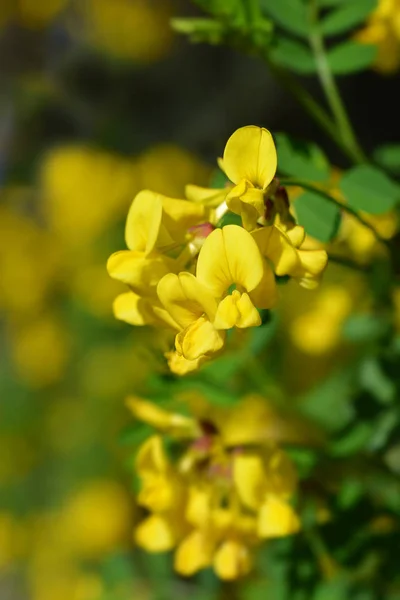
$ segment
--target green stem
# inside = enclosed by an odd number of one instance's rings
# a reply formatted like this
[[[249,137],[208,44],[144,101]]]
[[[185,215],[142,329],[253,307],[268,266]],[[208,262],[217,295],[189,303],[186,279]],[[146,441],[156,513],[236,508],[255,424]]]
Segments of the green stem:
[[[334,205],[342,211],[346,212],[352,216],[362,225],[370,230],[378,241],[386,246],[390,249],[390,242],[381,237],[371,224],[362,217],[359,213],[349,206],[345,204],[341,204],[339,201],[326,191],[309,182],[292,178],[288,179],[283,178],[279,180],[283,186],[301,187],[305,190],[315,193]]]
[[[349,118],[342,100],[328,61],[325,47],[323,37],[320,30],[318,19],[318,5],[316,0],[310,0],[309,7],[309,12],[310,30],[309,41],[315,56],[317,69],[321,85],[337,125],[342,140],[352,158],[356,163],[361,164],[368,161],[357,140]]]

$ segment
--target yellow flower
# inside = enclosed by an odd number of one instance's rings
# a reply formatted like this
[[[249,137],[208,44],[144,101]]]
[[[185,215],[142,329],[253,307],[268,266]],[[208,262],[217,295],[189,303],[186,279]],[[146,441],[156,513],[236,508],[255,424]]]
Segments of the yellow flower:
[[[115,253],[109,258],[107,266],[109,274],[114,278],[129,285],[131,291],[118,296],[114,304],[115,316],[132,324],[139,325],[169,320],[156,298],[156,286],[165,275],[179,271],[181,263],[177,254],[184,247],[187,240],[189,228],[205,218],[205,210],[203,206],[191,204],[185,200],[172,199],[144,189],[135,197],[128,214],[125,232],[126,243],[129,249]],[[176,257],[167,255],[175,252]]]
[[[390,74],[398,70],[400,65],[400,0],[380,0],[376,9],[371,15],[365,27],[356,34],[356,39],[361,43],[377,45],[378,53],[375,62],[375,68],[382,73]]]
[[[97,239],[103,232],[122,218],[132,197],[138,190],[138,179],[136,167],[133,160],[88,147],[71,145],[58,147],[46,156],[41,167],[41,188],[43,195],[43,209],[46,220],[51,230],[58,235],[67,248],[82,248]]]
[[[168,24],[171,16],[171,6],[169,2],[164,0],[157,0],[150,2],[146,0],[88,0],[82,0],[78,5],[78,9],[82,14],[86,22],[88,38],[99,49],[116,57],[129,59],[142,63],[149,63],[160,59],[170,49],[172,40],[172,31]]]
[[[223,228],[213,231],[206,239],[200,251],[197,263],[196,276],[185,272],[177,275],[170,273],[161,280],[157,288],[158,297],[167,312],[178,325],[180,330],[176,336],[175,347],[178,355],[191,363],[218,352],[224,346],[225,330],[234,327],[243,328],[261,325],[261,319],[254,303],[260,308],[269,308],[275,300],[275,283],[272,271],[264,261],[251,235],[242,228],[235,225],[229,225]],[[182,365],[178,365],[178,372],[182,371]]]
[[[234,185],[229,190],[208,190],[194,186],[187,187],[187,195],[190,199],[214,205],[225,200],[227,207],[233,212],[241,216],[244,227],[248,230],[254,229],[259,218],[265,215],[265,202],[270,191],[269,187],[275,175],[277,166],[277,154],[272,136],[268,130],[255,126],[246,126],[235,131],[229,139],[225,147],[223,157],[219,162],[220,167]]]
[[[252,234],[263,256],[270,260],[273,264],[276,275],[281,276],[289,275],[297,280],[301,286],[311,289],[317,286],[320,278],[327,264],[328,256],[325,250],[313,249],[309,250],[304,248],[306,236],[304,228],[300,226],[295,226],[285,232],[275,226],[270,226],[257,229]]]
[[[246,400],[237,407],[214,412],[205,402],[198,403],[198,417],[187,417],[164,410],[143,399],[132,397],[127,402],[135,417],[158,429],[164,435],[155,435],[148,439],[139,450],[137,468],[142,484],[139,499],[152,513],[138,528],[135,537],[138,544],[149,551],[161,551],[176,548],[175,569],[183,575],[189,576],[206,567],[212,566],[220,578],[228,580],[242,576],[251,569],[253,548],[261,543],[262,539],[289,535],[297,532],[300,526],[298,518],[290,503],[297,485],[294,469],[289,459],[282,450],[278,449],[268,436],[269,412],[261,435],[260,419],[247,418],[252,414],[245,406],[248,401],[254,408],[254,399]],[[165,453],[164,436],[168,436],[176,447],[176,462],[172,463]]]
[[[37,0],[4,0],[0,9],[0,25],[8,21],[15,21],[24,26],[33,29],[42,28],[50,21],[54,19],[62,10],[66,5],[68,0],[42,0],[38,2]]]

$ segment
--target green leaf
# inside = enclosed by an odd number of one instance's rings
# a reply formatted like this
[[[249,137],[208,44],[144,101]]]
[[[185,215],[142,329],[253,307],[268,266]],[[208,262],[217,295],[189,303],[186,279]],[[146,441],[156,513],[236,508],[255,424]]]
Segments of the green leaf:
[[[375,7],[376,5],[376,0],[351,0],[351,2],[340,4],[336,10],[330,12],[321,22],[321,30],[324,35],[337,35],[343,33],[364,21]]]
[[[376,356],[369,356],[360,364],[360,382],[363,388],[375,397],[379,401],[383,404],[391,404],[396,399],[396,387],[395,383],[384,371]]]
[[[221,169],[217,168],[218,169],[215,169],[211,175],[210,183],[210,187],[215,189],[219,189],[224,188],[226,183],[229,181],[225,174]]]
[[[327,58],[332,72],[336,75],[344,75],[364,70],[370,66],[376,57],[377,49],[376,45],[368,45],[362,44],[352,41],[345,41],[332,48],[327,54]]]
[[[328,180],[330,176],[330,165],[323,151],[315,144],[295,139],[283,133],[274,134],[274,136],[277,147],[279,172],[283,174],[315,182]]]
[[[330,453],[336,457],[345,457],[357,453],[366,448],[369,440],[373,432],[374,424],[362,422],[351,427],[349,431],[344,434],[330,445]]]
[[[216,226],[217,228],[221,228],[227,225],[237,225],[242,226],[242,220],[240,216],[235,213],[228,211],[223,215],[217,223]]]
[[[342,334],[345,339],[354,343],[362,343],[373,342],[383,338],[388,331],[389,325],[388,321],[371,314],[356,314],[349,317],[345,322],[342,329]]]
[[[298,223],[304,227],[307,234],[325,243],[333,239],[337,233],[340,224],[341,216],[340,209],[335,205],[327,201],[317,193],[311,192],[305,192],[295,200],[294,205]]]
[[[374,153],[374,158],[381,166],[394,174],[399,175],[400,173],[400,144],[387,144],[377,148]]]
[[[340,430],[351,422],[355,415],[351,402],[354,392],[354,380],[352,370],[346,371],[341,370],[335,373],[314,387],[300,398],[298,403],[299,409],[303,415],[311,419],[328,431],[333,432]]]
[[[216,20],[199,18],[175,18],[171,20],[171,26],[174,31],[181,34],[187,35],[192,42],[199,43],[219,44],[223,42],[226,32],[225,25]]]
[[[316,66],[314,57],[310,49],[306,45],[301,42],[281,36],[275,41],[275,42],[270,51],[270,57],[272,61],[283,67],[300,74],[312,74],[316,72]]]
[[[328,581],[321,583],[318,587],[314,596],[313,595],[313,600],[344,600],[350,596],[348,596],[350,589],[350,582],[344,575],[340,575],[339,577],[333,580]]]
[[[260,0],[261,8],[264,13],[268,16],[277,24],[284,29],[293,34],[301,36],[308,36],[309,30],[306,8],[302,0]]]
[[[372,214],[381,214],[393,209],[400,199],[400,186],[389,178],[385,173],[378,168],[368,165],[360,165],[346,172],[341,179],[340,184],[340,188],[347,202],[352,208]]]

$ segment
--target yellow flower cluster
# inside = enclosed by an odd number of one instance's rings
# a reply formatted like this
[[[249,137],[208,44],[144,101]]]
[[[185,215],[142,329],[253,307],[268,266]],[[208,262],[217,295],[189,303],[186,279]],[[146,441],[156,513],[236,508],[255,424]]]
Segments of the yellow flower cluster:
[[[357,38],[360,42],[370,44],[376,45],[378,49],[378,54],[375,63],[376,69],[384,73],[390,74],[398,70],[400,63],[400,0],[379,0],[378,6],[371,16],[365,28],[357,34]]]
[[[128,249],[113,254],[108,261],[108,270],[112,278],[126,283],[131,290],[117,297],[114,304],[115,317],[134,325],[166,326],[175,331],[175,349],[167,354],[171,370],[180,375],[196,369],[204,362],[222,350],[228,329],[253,327],[262,324],[259,310],[273,308],[277,298],[275,275],[292,277],[306,288],[316,287],[327,262],[327,253],[321,249],[305,249],[305,229],[297,225],[290,211],[286,192],[275,178],[277,163],[276,149],[270,132],[263,128],[248,126],[238,129],[229,139],[219,165],[231,183],[222,189],[207,189],[192,185],[186,186],[186,199],[175,199],[145,189],[135,197],[128,215],[125,235]],[[221,217],[229,211],[239,216],[241,224],[221,225]]]
[[[150,511],[150,515],[136,527],[135,536],[137,544],[149,552],[160,552],[175,549],[175,569],[184,576],[189,576],[211,565],[221,579],[232,580],[244,575],[251,569],[253,549],[265,539],[286,536],[297,532],[300,527],[299,519],[290,502],[296,490],[297,483],[295,471],[289,457],[272,441],[270,413],[264,399],[249,397],[233,408],[214,410],[197,398],[194,418],[167,411],[143,399],[133,397],[128,400],[128,405],[136,418],[156,428],[159,432],[148,438],[139,449],[136,460],[136,469],[141,481],[138,503]],[[173,453],[174,461],[170,460],[167,448]]]

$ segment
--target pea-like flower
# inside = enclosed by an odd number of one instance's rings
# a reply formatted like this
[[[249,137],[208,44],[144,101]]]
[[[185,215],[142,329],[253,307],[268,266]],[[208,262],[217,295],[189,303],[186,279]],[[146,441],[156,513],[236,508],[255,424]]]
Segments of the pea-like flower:
[[[135,537],[137,544],[152,553],[175,549],[175,569],[183,575],[189,576],[211,565],[221,579],[232,580],[248,573],[251,568],[253,551],[264,539],[287,536],[297,532],[301,525],[291,502],[297,486],[296,472],[288,457],[276,444],[272,434],[276,429],[273,415],[264,401],[256,403],[252,397],[227,410],[214,410],[204,401],[194,418],[169,412],[145,400],[135,397],[128,399],[128,405],[135,417],[158,429],[159,433],[146,440],[138,452],[136,467],[141,483],[138,501],[150,511],[149,516],[136,528]],[[174,462],[168,455],[166,448],[174,446]]]

